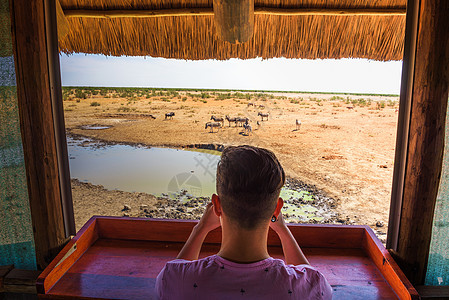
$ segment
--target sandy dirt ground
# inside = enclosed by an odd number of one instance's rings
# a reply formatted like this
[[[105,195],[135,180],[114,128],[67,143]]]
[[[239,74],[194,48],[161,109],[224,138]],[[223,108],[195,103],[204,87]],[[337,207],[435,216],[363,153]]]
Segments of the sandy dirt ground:
[[[122,98],[120,94],[91,95],[84,99],[80,99],[69,93],[65,96],[64,104],[66,128],[69,133],[110,141],[172,147],[185,147],[192,144],[213,144],[228,145],[249,144],[270,149],[278,156],[288,176],[315,186],[338,201],[336,209],[342,219],[350,220],[350,224],[368,224],[381,235],[386,233],[389,210],[397,120],[398,97],[380,96],[274,93],[267,97],[260,94],[231,94],[229,98],[220,96],[220,92],[208,93],[209,98],[200,92],[179,91],[176,95],[137,95]],[[210,121],[211,116],[249,117],[253,132],[245,136],[243,129],[225,121],[224,127],[211,133],[209,129],[205,130],[205,123]],[[85,125],[106,125],[111,127],[104,130],[86,130]],[[258,112],[269,113],[268,121],[261,121]],[[164,119],[167,112],[175,112],[173,119]],[[295,119],[301,120],[300,129],[296,128]],[[75,203],[81,195],[74,192]],[[384,222],[384,227],[375,226],[379,222]],[[248,106],[248,101],[255,105]]]

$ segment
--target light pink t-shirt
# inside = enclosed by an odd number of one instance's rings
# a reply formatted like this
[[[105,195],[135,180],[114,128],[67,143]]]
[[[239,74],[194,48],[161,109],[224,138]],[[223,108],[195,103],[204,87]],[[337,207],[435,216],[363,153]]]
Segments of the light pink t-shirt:
[[[178,259],[168,262],[159,274],[156,283],[156,290],[160,299],[212,299],[216,300],[223,299],[273,299],[277,300],[286,299],[332,299],[332,290],[328,282],[320,272],[308,265],[286,265],[283,260],[270,258],[258,262],[247,264],[234,263],[217,255],[213,255],[202,259],[194,261]]]

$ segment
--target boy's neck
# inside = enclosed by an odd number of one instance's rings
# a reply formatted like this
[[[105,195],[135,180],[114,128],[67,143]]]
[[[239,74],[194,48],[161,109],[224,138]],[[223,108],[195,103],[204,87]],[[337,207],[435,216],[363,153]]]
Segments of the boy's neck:
[[[270,257],[267,250],[267,242],[268,226],[259,228],[252,230],[245,230],[238,227],[234,224],[231,224],[223,219],[222,226],[222,241],[220,250],[218,255],[228,260],[239,263],[250,263],[259,261]]]

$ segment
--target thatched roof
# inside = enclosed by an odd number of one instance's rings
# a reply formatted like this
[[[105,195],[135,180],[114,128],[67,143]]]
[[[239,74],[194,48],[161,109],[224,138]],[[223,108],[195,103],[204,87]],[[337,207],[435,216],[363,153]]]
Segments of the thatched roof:
[[[199,60],[206,59],[253,58],[257,57],[268,58],[277,57],[314,59],[333,58],[366,58],[378,60],[402,60],[405,25],[405,15],[297,15],[293,16],[256,14],[254,36],[248,43],[235,45],[222,41],[216,36],[213,15],[197,16],[172,16],[152,18],[103,18],[67,17],[69,30],[67,35],[60,39],[60,50],[65,53],[92,53],[116,56],[126,55],[133,56],[145,56]],[[61,6],[66,13],[82,10],[148,10],[190,8],[212,8],[212,0],[172,0],[168,1],[146,0],[60,0]],[[405,9],[406,0],[280,0],[255,0],[255,8],[279,8],[290,9],[294,8],[335,9]]]

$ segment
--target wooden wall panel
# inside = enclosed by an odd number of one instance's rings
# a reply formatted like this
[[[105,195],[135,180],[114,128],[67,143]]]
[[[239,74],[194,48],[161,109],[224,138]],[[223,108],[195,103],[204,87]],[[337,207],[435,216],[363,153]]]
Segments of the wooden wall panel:
[[[407,163],[406,168],[402,210],[397,253],[402,269],[413,284],[423,284],[429,250],[434,209],[439,185],[444,147],[445,122],[448,99],[449,75],[449,0],[420,0],[418,31],[414,75]]]
[[[48,64],[47,44],[45,22],[44,0],[17,0],[11,2],[12,28],[13,35],[14,53],[16,64],[17,90],[21,128],[26,170],[33,229],[38,267],[43,269],[51,261],[65,241],[65,237],[61,201],[58,166],[51,98],[51,93]]]

